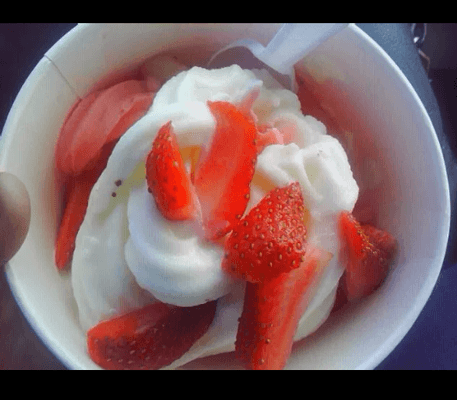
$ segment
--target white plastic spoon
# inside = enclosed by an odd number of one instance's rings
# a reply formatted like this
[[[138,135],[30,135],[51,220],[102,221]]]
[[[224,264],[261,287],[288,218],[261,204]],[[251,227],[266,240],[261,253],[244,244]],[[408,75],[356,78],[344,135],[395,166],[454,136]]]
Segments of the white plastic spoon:
[[[301,24],[285,24],[281,27],[273,38],[266,47],[254,40],[250,39],[242,39],[232,43],[215,53],[208,63],[208,67],[220,67],[230,65],[235,63],[244,68],[253,68],[266,67],[280,83],[282,83],[286,88],[294,90],[294,84],[295,80],[293,66],[308,53],[329,38],[347,27],[349,23],[303,23]],[[263,65],[258,65],[259,60]],[[249,52],[253,54],[249,58]]]

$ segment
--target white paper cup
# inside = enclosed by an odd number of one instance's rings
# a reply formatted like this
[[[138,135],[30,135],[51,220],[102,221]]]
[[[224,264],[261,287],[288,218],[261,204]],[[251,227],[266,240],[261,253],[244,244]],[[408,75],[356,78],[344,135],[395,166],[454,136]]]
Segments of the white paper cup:
[[[411,85],[396,65],[376,43],[357,27],[351,26],[312,52],[298,67],[319,83],[332,81],[363,117],[366,129],[351,136],[354,147],[362,146],[371,154],[358,173],[362,179],[370,178],[363,185],[375,189],[378,210],[377,226],[391,232],[399,241],[399,254],[393,270],[382,287],[373,295],[345,311],[332,315],[316,334],[295,345],[287,369],[369,369],[378,365],[394,348],[410,329],[429,297],[438,277],[446,249],[450,220],[450,205],[448,183],[443,159],[435,131],[424,107]],[[78,324],[77,312],[68,274],[59,273],[53,264],[54,244],[60,205],[53,172],[54,144],[67,112],[78,96],[83,96],[95,83],[117,71],[127,69],[158,53],[166,52],[178,55],[182,62],[189,65],[205,65],[211,54],[223,46],[237,39],[250,37],[266,45],[278,29],[278,25],[250,24],[221,25],[211,24],[104,24],[77,26],[52,47],[34,69],[17,96],[4,127],[0,169],[15,173],[28,187],[32,204],[32,218],[29,234],[23,246],[7,267],[8,280],[19,305],[36,332],[61,361],[70,369],[89,369],[98,368],[90,359],[86,351],[85,333]],[[192,363],[195,368],[222,368],[237,367],[232,355],[221,355]]]

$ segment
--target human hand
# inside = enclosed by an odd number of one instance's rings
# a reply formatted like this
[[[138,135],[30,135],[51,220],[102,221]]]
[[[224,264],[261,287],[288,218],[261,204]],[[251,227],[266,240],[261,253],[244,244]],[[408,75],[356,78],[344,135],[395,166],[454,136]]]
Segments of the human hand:
[[[7,263],[16,253],[22,245],[28,232],[30,221],[30,200],[28,192],[24,184],[14,175],[7,172],[0,172],[0,267]]]

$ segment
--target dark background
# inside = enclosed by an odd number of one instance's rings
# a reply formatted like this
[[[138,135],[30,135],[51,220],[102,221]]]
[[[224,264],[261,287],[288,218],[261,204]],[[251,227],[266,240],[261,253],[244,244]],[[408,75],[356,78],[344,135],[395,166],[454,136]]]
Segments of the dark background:
[[[421,32],[421,23],[413,34],[410,23],[380,24],[356,24],[377,41],[399,66],[411,82],[428,111],[440,139],[448,171],[452,201],[452,211],[456,210],[457,158],[457,54],[453,49],[457,33],[457,24],[426,24],[426,34],[424,42],[414,40]],[[448,249],[441,274],[429,301],[408,334],[392,353],[376,368],[381,370],[404,369],[457,369],[457,258],[456,219],[453,213],[451,232]],[[7,115],[22,84],[47,50],[76,24],[72,23],[38,24],[4,24],[0,25],[0,129],[4,125]],[[18,308],[8,286],[3,269],[0,273],[0,369],[30,370],[43,369],[65,369],[34,333]],[[424,58],[419,55],[419,48],[429,59],[429,70]]]

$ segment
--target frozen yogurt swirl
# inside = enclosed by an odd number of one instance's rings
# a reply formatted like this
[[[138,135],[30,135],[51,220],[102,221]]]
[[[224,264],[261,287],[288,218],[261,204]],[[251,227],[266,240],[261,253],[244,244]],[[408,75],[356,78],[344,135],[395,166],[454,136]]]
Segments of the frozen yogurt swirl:
[[[165,220],[155,206],[153,198],[148,192],[144,177],[144,162],[156,133],[162,125],[171,120],[181,149],[205,145],[215,130],[215,121],[207,106],[207,101],[223,100],[238,104],[254,92],[258,95],[252,108],[258,123],[273,129],[294,143],[267,146],[259,156],[251,189],[250,208],[270,189],[296,180],[300,183],[306,205],[309,210],[308,240],[337,255],[336,216],[342,210],[352,210],[358,195],[358,187],[353,178],[346,154],[337,140],[327,135],[325,126],[312,117],[302,115],[297,95],[282,88],[264,71],[247,71],[235,65],[218,70],[207,70],[196,67],[180,73],[164,84],[157,94],[149,111],[122,136],[112,153],[105,170],[92,190],[86,215],[77,237],[72,267],[72,284],[82,326],[87,329],[103,319],[122,311],[141,306],[156,299],[181,306],[191,306],[215,299],[220,299],[215,320],[208,332],[178,363],[181,364],[203,355],[233,350],[238,318],[241,312],[244,284],[233,280],[221,270],[222,247],[206,242],[198,236],[193,222],[174,222]],[[335,255],[326,270],[313,299],[301,321],[296,338],[305,336],[317,328],[328,317],[342,270]]]

